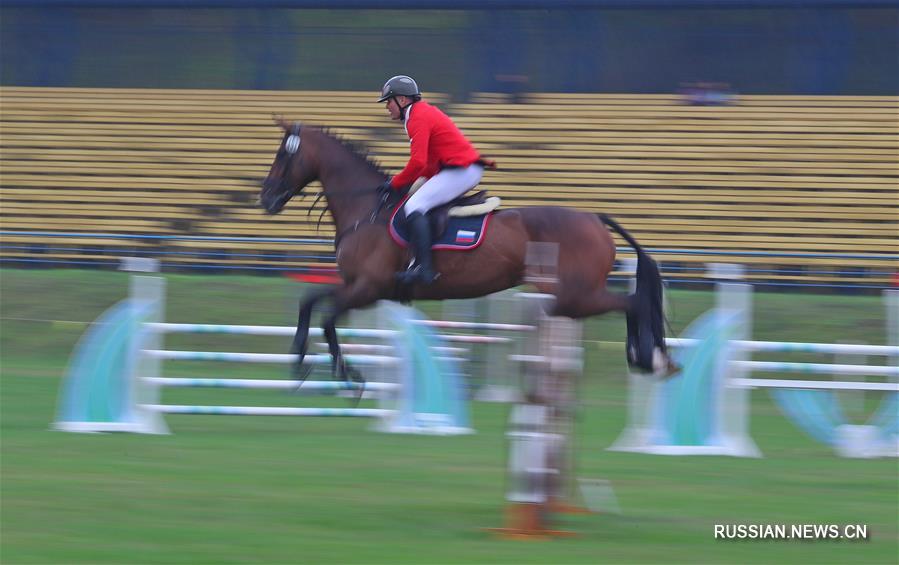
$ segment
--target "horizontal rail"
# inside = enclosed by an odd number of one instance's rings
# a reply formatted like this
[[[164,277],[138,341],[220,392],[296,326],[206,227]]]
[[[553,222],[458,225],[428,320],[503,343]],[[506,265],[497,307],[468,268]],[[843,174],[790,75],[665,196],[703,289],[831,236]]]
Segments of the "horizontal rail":
[[[736,378],[727,382],[729,386],[748,388],[775,388],[798,389],[841,390],[855,390],[899,392],[899,383],[872,383],[837,381],[815,381],[768,379]]]
[[[531,325],[478,322],[464,322],[433,320],[415,320],[413,323],[425,326],[446,329],[475,329],[505,331],[532,331],[537,328]]]
[[[754,361],[731,361],[734,367],[755,371],[776,372],[791,372],[825,374],[845,374],[899,377],[899,367],[881,366],[872,366],[841,364],[801,363]]]
[[[210,324],[194,324],[155,322],[146,324],[151,329],[165,333],[212,333],[258,335],[281,336],[293,336],[296,332],[296,327],[290,326],[264,326],[242,325]],[[337,328],[338,335],[346,337],[369,338],[383,338],[396,336],[397,331],[391,330],[371,329]],[[321,328],[310,328],[309,333],[310,337],[320,337],[324,334]]]
[[[738,340],[734,344],[746,351],[763,352],[810,352],[821,353],[877,355],[890,356],[895,355],[899,356],[899,346],[855,344],[836,344],[814,343],[784,342],[750,341]]]
[[[442,334],[439,336],[443,340],[451,342],[475,344],[489,344],[510,343],[514,340],[508,337],[496,336],[463,335],[462,335]]]
[[[146,324],[151,329],[165,333],[209,333],[284,336],[293,336],[297,328],[290,326],[261,326],[239,325],[164,323],[155,322]],[[395,336],[399,332],[392,330],[354,328],[337,328],[337,334],[342,337],[369,338],[387,338]],[[447,334],[441,336],[443,340],[462,343],[478,343],[482,344],[499,343],[508,343],[512,341],[510,338],[499,336],[461,335]],[[310,337],[320,337],[324,334],[320,328],[310,328],[309,333]]]
[[[145,382],[165,387],[194,388],[227,388],[250,389],[293,390],[301,391],[308,390],[356,390],[363,389],[367,391],[394,391],[400,388],[400,384],[377,382],[360,383],[341,381],[307,381],[303,382],[288,380],[242,379],[155,377],[145,377]]]
[[[390,345],[351,343],[342,343],[340,346],[342,351],[350,353],[363,353],[383,355],[388,355],[394,351],[394,346]],[[470,352],[470,348],[460,347],[433,346],[430,348],[432,352],[454,355],[462,355]],[[327,349],[327,343],[321,342],[317,342],[316,346],[323,349]]]
[[[265,237],[214,236],[164,235],[112,233],[86,232],[68,232],[0,230],[0,236],[79,238],[138,240],[173,240],[196,241],[278,243],[301,245],[333,245],[333,238],[287,238]],[[745,251],[731,251],[655,248],[645,248],[648,253],[663,255],[706,255],[762,257],[800,258],[866,259],[895,261],[899,259],[899,254],[891,253],[831,253],[797,252]],[[625,247],[617,250],[620,254],[628,252],[629,248]]]
[[[0,236],[15,236],[93,238],[98,239],[165,240],[236,242],[277,243],[316,245],[333,245],[334,240],[329,238],[287,238],[265,237],[215,236],[165,235],[86,232],[64,232],[34,231],[0,230]]]
[[[849,354],[877,355],[888,356],[899,356],[899,346],[883,345],[849,344],[806,343],[796,342],[777,342],[742,340],[734,340],[733,345],[744,351],[757,352],[793,352],[816,353]],[[694,345],[701,340],[693,338],[666,338],[666,344],[672,347],[681,347]]]
[[[213,352],[170,350],[144,350],[143,353],[153,358],[164,360],[201,361],[243,362],[258,363],[292,363],[297,361],[298,356],[293,354],[244,353],[236,352]],[[380,365],[394,365],[400,363],[400,358],[371,355],[346,355],[342,357],[347,361],[353,363]],[[307,355],[303,362],[315,364],[326,364],[331,362],[331,355]]]
[[[205,406],[181,405],[167,405],[145,404],[141,408],[156,412],[171,414],[220,415],[237,415],[256,416],[260,415],[279,416],[335,417],[371,417],[380,418],[389,416],[395,413],[393,410],[361,408],[321,408],[287,407]]]

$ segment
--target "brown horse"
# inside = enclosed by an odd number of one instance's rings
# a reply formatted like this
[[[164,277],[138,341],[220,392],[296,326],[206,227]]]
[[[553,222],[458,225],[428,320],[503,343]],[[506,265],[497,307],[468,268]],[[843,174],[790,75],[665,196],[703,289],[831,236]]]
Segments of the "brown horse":
[[[388,177],[373,162],[323,129],[275,119],[285,134],[260,194],[260,203],[270,215],[280,212],[289,200],[311,182],[319,180],[337,231],[335,242],[337,264],[344,283],[312,293],[302,301],[292,351],[299,356],[293,374],[301,380],[302,363],[308,349],[308,333],[313,308],[322,299],[331,299],[332,307],[322,324],[332,358],[333,376],[365,382],[341,355],[335,328],[338,318],[349,310],[365,307],[381,299],[450,299],[479,297],[521,284],[526,276],[526,252],[529,242],[546,242],[557,245],[556,281],[535,283],[539,290],[556,296],[552,314],[579,319],[616,310],[627,314],[628,338],[626,348],[628,362],[645,371],[664,375],[674,368],[665,350],[661,276],[655,263],[623,228],[606,216],[557,207],[535,207],[507,209],[495,212],[482,245],[468,252],[435,251],[434,266],[440,276],[432,286],[398,287],[394,276],[408,264],[411,252],[398,246],[387,233],[389,213],[382,204],[377,189]],[[606,224],[617,232],[634,248],[638,257],[636,293],[629,295],[613,293],[606,289],[606,281],[614,265],[616,248]]]

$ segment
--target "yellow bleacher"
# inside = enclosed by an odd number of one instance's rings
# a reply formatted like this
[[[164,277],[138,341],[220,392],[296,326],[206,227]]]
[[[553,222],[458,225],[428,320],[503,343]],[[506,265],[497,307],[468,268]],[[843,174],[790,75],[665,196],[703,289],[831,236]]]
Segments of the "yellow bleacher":
[[[499,161],[500,170],[486,173],[483,187],[504,198],[504,206],[558,205],[611,214],[647,247],[733,253],[660,257],[661,261],[694,264],[711,260],[838,270],[869,270],[876,275],[866,280],[884,283],[899,266],[895,260],[746,256],[740,253],[899,254],[899,97],[740,96],[729,106],[690,106],[676,95],[572,94],[529,93],[516,96],[475,92],[466,103],[451,103],[446,96],[433,95],[428,98],[444,107],[483,153]],[[3,230],[198,236],[333,238],[334,228],[327,213],[319,226],[323,201],[308,209],[314,199],[295,200],[282,214],[270,218],[255,203],[261,180],[267,172],[282,134],[271,121],[273,113],[325,126],[351,140],[363,142],[387,170],[397,172],[408,158],[408,142],[401,127],[389,120],[370,92],[158,90],[0,87],[0,226]],[[326,256],[334,251],[322,243],[303,246],[255,242],[164,241],[152,242],[97,240],[96,246],[171,250],[170,262],[186,261],[184,251],[235,249],[234,255],[216,259],[227,263],[299,266],[316,260],[284,260],[280,254]],[[47,246],[44,256],[72,257],[91,240],[11,236],[3,241]],[[814,281],[851,281],[858,277],[814,275]],[[19,257],[28,251],[4,245],[2,257]],[[255,252],[271,253],[267,258],[247,258]]]

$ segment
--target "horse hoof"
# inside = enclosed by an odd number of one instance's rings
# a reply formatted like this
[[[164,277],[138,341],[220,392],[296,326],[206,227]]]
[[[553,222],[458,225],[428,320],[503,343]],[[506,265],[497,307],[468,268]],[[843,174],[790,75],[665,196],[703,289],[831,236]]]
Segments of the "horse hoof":
[[[359,371],[351,367],[347,367],[343,375],[345,382],[358,384],[358,386],[352,388],[357,392],[354,396],[353,407],[358,407],[366,388],[366,380],[364,379]]]
[[[291,375],[293,380],[297,382],[298,388],[300,388],[307,379],[312,370],[312,365],[309,364],[295,363],[292,368]]]
[[[682,368],[674,362],[668,354],[660,348],[658,347],[653,349],[652,372],[654,376],[662,380],[667,380],[680,372]]]
[[[662,369],[653,374],[660,380],[665,381],[670,379],[678,375],[682,371],[682,367],[677,364],[669,359],[667,365]]]

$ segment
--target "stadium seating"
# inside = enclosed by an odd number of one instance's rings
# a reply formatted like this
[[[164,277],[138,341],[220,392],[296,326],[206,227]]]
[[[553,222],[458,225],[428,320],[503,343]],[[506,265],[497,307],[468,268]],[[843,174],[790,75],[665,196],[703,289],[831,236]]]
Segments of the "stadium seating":
[[[520,94],[474,93],[465,103],[452,103],[441,94],[428,97],[446,108],[484,154],[496,159],[501,169],[485,174],[484,187],[504,198],[504,206],[560,205],[613,215],[648,248],[693,250],[697,255],[660,255],[663,264],[685,268],[710,260],[747,263],[760,271],[752,277],[769,280],[829,282],[886,282],[899,265],[875,256],[897,254],[899,157],[896,97],[739,96],[727,106],[693,106],[676,95]],[[81,233],[77,238],[5,234],[0,256],[6,263],[38,254],[64,262],[102,258],[128,250],[151,251],[169,263],[292,268],[326,262],[334,250],[325,241],[301,245],[251,240],[255,238],[333,238],[334,228],[320,201],[297,200],[280,215],[269,217],[254,202],[281,137],[271,120],[273,113],[325,126],[349,139],[364,143],[386,170],[398,171],[408,156],[408,142],[401,127],[391,122],[369,92],[156,90],[0,87],[3,114],[0,123],[0,204],[3,231]],[[157,237],[149,240],[109,238],[110,234]],[[249,239],[237,242],[214,240],[225,235]],[[853,255],[853,259],[825,257],[833,253]],[[673,270],[672,276],[690,276],[690,272]]]

